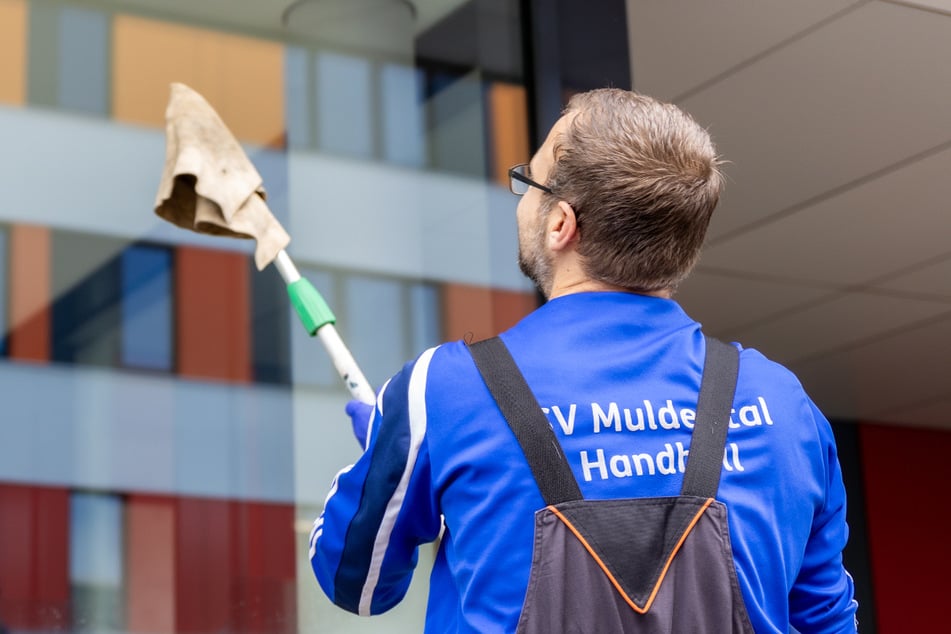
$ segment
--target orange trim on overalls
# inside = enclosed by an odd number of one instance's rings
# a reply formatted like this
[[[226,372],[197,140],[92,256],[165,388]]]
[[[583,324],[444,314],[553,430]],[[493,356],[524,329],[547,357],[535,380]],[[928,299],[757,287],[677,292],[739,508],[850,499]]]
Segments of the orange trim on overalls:
[[[568,519],[553,506],[547,506],[568,528],[572,532],[601,568],[614,586],[631,608],[640,614],[646,614],[655,599],[661,584],[676,554],[702,515],[714,500],[710,497],[702,506],[686,528],[665,564],[657,581],[643,609],[631,600],[626,591],[622,589],[619,583],[598,555],[585,539],[575,528]]]

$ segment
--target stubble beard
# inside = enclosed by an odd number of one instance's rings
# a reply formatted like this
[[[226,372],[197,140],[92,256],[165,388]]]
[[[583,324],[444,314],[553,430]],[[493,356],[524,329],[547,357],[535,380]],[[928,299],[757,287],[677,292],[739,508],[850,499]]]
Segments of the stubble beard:
[[[518,251],[518,264],[522,273],[531,280],[546,299],[550,296],[552,284],[552,263],[550,255],[544,252],[545,225],[539,217],[537,224],[528,231],[524,240],[520,235]]]

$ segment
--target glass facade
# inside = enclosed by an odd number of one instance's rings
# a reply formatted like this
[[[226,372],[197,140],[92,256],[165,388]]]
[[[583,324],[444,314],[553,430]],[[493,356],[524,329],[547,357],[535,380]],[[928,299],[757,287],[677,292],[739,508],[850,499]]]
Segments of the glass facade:
[[[348,397],[319,342],[308,337],[291,311],[281,279],[272,266],[258,273],[250,256],[254,244],[185,232],[157,219],[152,209],[164,160],[164,112],[171,81],[188,84],[208,99],[241,143],[262,176],[270,208],[293,237],[287,251],[336,312],[339,330],[374,387],[378,387],[406,361],[446,338],[487,336],[509,325],[536,306],[535,292],[516,269],[515,201],[507,192],[505,169],[529,156],[529,109],[523,70],[520,3],[501,0],[234,2],[0,0],[0,270],[0,625],[11,632],[421,632],[432,547],[425,547],[410,595],[393,613],[369,621],[340,612],[324,597],[310,571],[306,539],[335,472],[360,453],[343,410]]]

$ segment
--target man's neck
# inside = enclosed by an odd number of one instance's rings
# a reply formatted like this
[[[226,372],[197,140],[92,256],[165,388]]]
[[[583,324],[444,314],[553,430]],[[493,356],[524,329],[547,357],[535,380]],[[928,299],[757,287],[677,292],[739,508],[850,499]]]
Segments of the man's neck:
[[[674,294],[668,289],[660,289],[656,291],[636,291],[590,278],[585,272],[576,253],[573,252],[555,260],[553,271],[552,286],[548,295],[548,299],[552,299],[570,294],[586,292],[620,292],[635,293],[648,296],[670,299]]]
[[[572,294],[586,292],[620,292],[631,293],[660,298],[669,299],[674,295],[667,289],[663,289],[655,291],[635,291],[622,287],[608,284],[594,280],[586,280],[570,284],[562,285],[554,284],[548,298],[551,299]]]

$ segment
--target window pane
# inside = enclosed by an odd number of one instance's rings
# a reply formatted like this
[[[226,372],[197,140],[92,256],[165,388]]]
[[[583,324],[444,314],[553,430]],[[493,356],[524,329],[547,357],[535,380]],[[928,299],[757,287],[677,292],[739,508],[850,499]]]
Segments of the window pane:
[[[411,355],[415,355],[440,343],[442,339],[438,289],[435,285],[422,283],[411,285],[410,290],[412,345]]]
[[[60,12],[59,27],[59,105],[65,108],[91,114],[104,115],[108,113],[108,39],[109,24],[106,15],[99,11],[68,7],[64,7]]]
[[[128,366],[170,371],[172,365],[172,289],[171,254],[168,249],[148,246],[134,246],[125,250],[121,256],[122,284],[122,313],[121,326],[122,348],[122,364]]]
[[[319,146],[322,150],[357,157],[369,158],[373,156],[373,121],[371,117],[371,69],[369,60],[333,53],[319,53],[316,58],[316,85]]]
[[[8,234],[6,229],[0,228],[0,356],[7,354],[8,336],[7,305],[7,298],[9,286],[7,262],[8,262]]]
[[[120,273],[120,254],[125,245],[112,239],[84,234],[57,231],[53,233],[52,245],[53,265],[52,269],[54,301],[52,313],[52,326],[53,358],[58,361],[109,366],[117,365],[120,355],[121,298]]]
[[[374,278],[367,276],[348,276],[345,283],[346,307],[346,334],[349,347],[374,390],[378,390],[387,379],[406,362],[408,356],[405,347],[407,336],[406,309],[401,282],[383,278]]]
[[[299,47],[288,47],[285,52],[285,71],[287,79],[286,89],[287,93],[286,100],[287,133],[289,147],[293,149],[306,149],[312,147],[311,101],[310,97],[311,91],[309,87],[310,72],[308,71],[310,54],[307,50]]]
[[[84,493],[73,493],[70,500],[70,537],[69,541],[70,565],[69,569],[72,600],[72,618],[75,630],[86,632],[119,631],[122,626],[121,596],[123,560],[122,507],[120,498],[116,496]]]
[[[425,147],[424,140],[421,74],[417,70],[407,66],[392,64],[386,64],[381,71],[381,95],[383,99],[383,120],[384,154],[387,161],[420,168],[425,162]]]
[[[263,271],[256,271],[253,261],[249,260],[251,289],[253,378],[256,382],[286,384],[291,381],[290,334],[289,329],[293,325],[288,318],[288,313],[292,311],[284,282],[274,267],[269,267]]]
[[[318,512],[334,473],[359,454],[342,408],[349,396],[321,343],[305,333],[274,268],[250,270],[252,245],[183,230],[157,218],[151,209],[165,157],[165,114],[170,82],[183,82],[202,94],[237,138],[262,179],[270,209],[293,237],[289,251],[338,316],[340,333],[375,388],[422,350],[439,342],[447,284],[471,285],[489,294],[497,271],[487,263],[496,235],[487,231],[496,210],[483,173],[498,161],[486,136],[495,115],[487,98],[490,82],[518,83],[521,71],[493,61],[513,49],[505,32],[520,34],[516,5],[506,0],[439,3],[439,7],[361,0],[230,3],[226,12],[205,2],[50,0],[0,0],[0,120],[0,176],[8,199],[0,208],[0,335],[17,326],[0,367],[5,408],[0,412],[0,478],[31,490],[21,494],[56,497],[56,514],[34,510],[0,512],[10,553],[23,554],[21,566],[0,565],[22,584],[12,586],[0,576],[0,618],[11,632],[266,632],[270,634],[379,631],[420,632],[434,547],[424,546],[413,585],[400,609],[370,620],[346,614],[321,597],[307,558],[307,525],[296,534],[293,521]],[[498,266],[515,269],[510,252]]]

